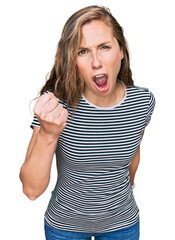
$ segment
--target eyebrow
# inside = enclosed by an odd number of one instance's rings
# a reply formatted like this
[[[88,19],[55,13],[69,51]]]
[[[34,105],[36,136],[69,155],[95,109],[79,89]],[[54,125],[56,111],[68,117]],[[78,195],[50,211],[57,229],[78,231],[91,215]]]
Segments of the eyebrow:
[[[109,41],[105,42],[103,42],[98,45],[97,46],[98,49],[100,47],[107,44],[111,44],[111,42]],[[84,46],[80,46],[79,49],[89,49],[89,47]]]

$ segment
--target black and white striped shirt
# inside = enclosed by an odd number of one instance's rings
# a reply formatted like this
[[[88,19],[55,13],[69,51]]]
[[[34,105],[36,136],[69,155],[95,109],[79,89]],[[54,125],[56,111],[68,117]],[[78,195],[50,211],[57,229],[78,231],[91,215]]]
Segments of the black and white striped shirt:
[[[58,179],[46,212],[45,217],[46,222],[52,227],[60,230],[82,232],[91,232],[96,233],[113,231],[128,227],[135,223],[139,217],[139,211],[130,185],[129,166],[138,148],[140,141],[142,132],[149,122],[155,105],[155,99],[152,93],[147,89],[134,86],[125,88],[126,92],[123,101],[112,107],[99,107],[92,104],[86,100],[83,95],[80,102],[72,119],[71,118],[72,109],[69,107],[69,115],[67,124],[59,139],[56,151],[56,155],[58,171]],[[35,116],[31,126],[40,126],[38,121]],[[60,103],[66,108],[66,102],[62,100]]]

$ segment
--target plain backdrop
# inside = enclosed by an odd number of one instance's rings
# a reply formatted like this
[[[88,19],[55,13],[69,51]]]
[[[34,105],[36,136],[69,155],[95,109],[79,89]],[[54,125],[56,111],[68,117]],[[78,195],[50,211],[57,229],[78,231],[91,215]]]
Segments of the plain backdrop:
[[[34,102],[30,101],[37,96],[39,90],[45,82],[45,77],[52,67],[57,45],[64,23],[71,14],[83,7],[95,4],[107,6],[122,26],[129,46],[133,76],[136,85],[149,88],[154,94],[156,98],[156,107],[150,123],[146,129],[141,146],[141,159],[139,168],[135,179],[136,187],[134,191],[135,197],[140,210],[141,228],[141,240],[160,240],[175,239],[174,227],[175,209],[175,181],[174,176],[175,158],[174,153],[175,143],[174,139],[175,135],[174,91],[175,71],[174,63],[175,55],[175,43],[174,24],[175,20],[173,0],[119,0],[85,0],[64,1],[54,0],[7,0],[0,3],[0,78],[0,82],[1,140],[0,179],[0,233],[3,240],[17,239],[22,240],[44,240],[43,217],[53,188],[56,180],[56,171],[55,158],[53,163],[51,180],[48,189],[35,201],[30,201],[22,192],[22,187],[19,177],[20,168],[24,160],[26,151],[32,132],[29,126],[32,120]]]

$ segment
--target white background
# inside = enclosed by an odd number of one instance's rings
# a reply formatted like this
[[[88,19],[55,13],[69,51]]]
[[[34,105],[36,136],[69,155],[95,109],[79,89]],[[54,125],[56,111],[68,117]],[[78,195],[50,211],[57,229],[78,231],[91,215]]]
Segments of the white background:
[[[141,162],[136,177],[136,189],[134,190],[137,203],[140,209],[141,227],[141,240],[152,240],[175,239],[174,226],[175,206],[174,153],[175,122],[174,105],[174,84],[175,78],[174,73],[175,45],[174,26],[175,22],[173,0],[119,0],[85,0],[62,1],[56,0],[7,0],[0,3],[0,72],[0,79],[1,143],[0,178],[0,233],[3,240],[17,239],[22,240],[44,240],[43,221],[43,216],[56,180],[55,159],[53,165],[51,182],[45,193],[35,201],[30,201],[22,192],[22,188],[19,178],[19,171],[25,157],[26,150],[32,131],[29,127],[32,117],[33,104],[29,105],[31,100],[36,97],[38,92],[44,83],[46,74],[51,70],[57,45],[63,25],[69,16],[78,9],[89,5],[96,4],[108,6],[112,13],[123,27],[125,36],[128,41],[131,57],[131,63],[135,84],[140,86],[147,87],[154,93],[157,103],[151,122],[147,128],[141,146]]]

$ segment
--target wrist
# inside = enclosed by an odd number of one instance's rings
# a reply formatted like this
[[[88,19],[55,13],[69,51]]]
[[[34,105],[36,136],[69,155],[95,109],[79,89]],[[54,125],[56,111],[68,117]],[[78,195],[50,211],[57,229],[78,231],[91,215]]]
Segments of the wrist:
[[[49,144],[56,143],[58,140],[59,136],[57,135],[46,133],[42,128],[42,126],[39,131],[39,134],[44,140],[46,142]]]

